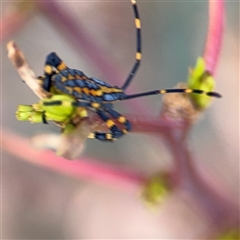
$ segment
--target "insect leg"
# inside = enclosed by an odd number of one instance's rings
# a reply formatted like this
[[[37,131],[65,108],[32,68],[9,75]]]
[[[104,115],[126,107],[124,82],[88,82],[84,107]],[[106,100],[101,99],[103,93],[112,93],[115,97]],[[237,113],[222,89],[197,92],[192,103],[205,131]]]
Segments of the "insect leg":
[[[124,125],[123,133],[125,134],[130,131],[132,127],[130,122],[122,115],[116,111],[112,109],[106,109],[107,112],[115,119],[120,123]]]
[[[95,138],[102,141],[112,141],[120,137],[125,133],[119,129],[115,124],[114,121],[109,118],[102,110],[98,110],[97,113],[100,118],[104,121],[107,127],[110,131],[110,133],[94,132],[92,138]]]

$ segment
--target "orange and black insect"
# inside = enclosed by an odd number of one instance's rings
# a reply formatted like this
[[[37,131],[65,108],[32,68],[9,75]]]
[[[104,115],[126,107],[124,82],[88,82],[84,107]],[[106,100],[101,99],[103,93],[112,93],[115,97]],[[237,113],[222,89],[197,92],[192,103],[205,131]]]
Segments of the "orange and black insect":
[[[203,94],[212,97],[221,97],[221,95],[215,92],[206,92],[202,90],[194,89],[167,89],[155,90],[131,95],[127,95],[125,91],[133,79],[140,65],[142,56],[141,49],[141,23],[136,2],[135,0],[130,0],[132,4],[135,19],[136,35],[136,52],[134,64],[127,78],[121,87],[112,86],[105,82],[95,78],[88,77],[81,71],[68,68],[64,62],[54,52],[49,54],[46,58],[43,77],[39,77],[42,81],[42,85],[45,90],[50,92],[52,87],[58,91],[72,96],[76,98],[75,106],[89,108],[95,111],[102,120],[103,120],[110,131],[110,133],[96,132],[93,133],[93,137],[99,140],[108,141],[119,138],[126,133],[131,130],[131,123],[123,116],[113,109],[113,103],[116,101],[120,101],[135,98],[146,96],[169,93],[188,93]],[[61,101],[55,101],[46,103],[49,105],[62,105]],[[121,130],[115,123],[116,122],[120,123],[123,127]]]

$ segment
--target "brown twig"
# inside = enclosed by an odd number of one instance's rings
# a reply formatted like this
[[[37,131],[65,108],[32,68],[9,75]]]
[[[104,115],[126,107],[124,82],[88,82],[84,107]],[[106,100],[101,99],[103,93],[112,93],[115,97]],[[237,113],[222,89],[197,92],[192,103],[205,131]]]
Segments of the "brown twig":
[[[25,82],[28,86],[40,99],[49,97],[50,95],[51,94],[45,91],[41,87],[37,82],[37,79],[35,74],[31,68],[29,66],[23,54],[18,47],[13,41],[11,41],[7,44],[8,56],[8,57],[17,70],[20,76]]]

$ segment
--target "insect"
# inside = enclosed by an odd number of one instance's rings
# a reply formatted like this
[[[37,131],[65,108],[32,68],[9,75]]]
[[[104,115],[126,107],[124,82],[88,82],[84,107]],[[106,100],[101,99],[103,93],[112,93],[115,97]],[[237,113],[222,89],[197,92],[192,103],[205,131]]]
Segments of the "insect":
[[[194,89],[164,89],[145,92],[129,95],[125,93],[125,91],[132,81],[136,73],[139,68],[142,57],[141,46],[141,23],[136,2],[135,0],[130,0],[132,4],[135,21],[136,33],[136,50],[135,61],[129,74],[122,87],[112,86],[105,82],[95,78],[86,76],[82,71],[69,68],[54,52],[50,53],[46,58],[44,70],[44,76],[38,77],[39,82],[42,86],[44,90],[56,94],[65,94],[72,97],[68,101],[52,99],[41,102],[46,109],[49,106],[64,106],[68,105],[74,107],[94,110],[100,118],[104,121],[110,133],[100,132],[96,132],[92,133],[92,137],[103,141],[111,141],[120,137],[131,130],[131,123],[122,115],[113,109],[114,102],[121,101],[146,96],[169,93],[186,93],[203,94],[212,97],[221,97],[221,95],[215,92],[206,92],[202,90]],[[43,115],[43,122],[46,122],[46,120]],[[119,127],[120,124],[122,128]]]

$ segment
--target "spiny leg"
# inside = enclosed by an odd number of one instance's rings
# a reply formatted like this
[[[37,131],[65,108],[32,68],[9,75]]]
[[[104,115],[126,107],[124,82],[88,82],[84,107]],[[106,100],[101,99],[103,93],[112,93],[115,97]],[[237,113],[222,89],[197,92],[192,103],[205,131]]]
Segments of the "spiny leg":
[[[100,118],[104,121],[107,127],[110,131],[110,133],[94,132],[92,137],[102,141],[111,141],[122,136],[125,133],[119,129],[116,125],[113,120],[108,117],[102,110],[98,110],[97,113]]]
[[[171,93],[190,93],[206,95],[210,97],[215,97],[220,98],[222,97],[219,93],[215,92],[207,92],[202,90],[194,89],[162,89],[160,90],[155,90],[147,92],[140,93],[131,95],[127,95],[125,96],[121,99],[119,100],[124,100],[136,98],[146,96],[162,94]]]
[[[88,138],[94,138],[103,141],[112,141],[117,138],[121,137],[122,135],[127,133],[131,128],[131,125],[129,121],[124,117],[112,109],[112,104],[105,104],[103,105],[108,113],[119,122],[123,124],[126,127],[123,131],[118,128],[112,119],[109,118],[104,112],[104,111],[94,107],[97,103],[81,102],[76,102],[72,103],[73,106],[77,106],[90,108],[94,108],[99,117],[104,121],[107,127],[110,131],[110,133],[98,132],[91,133]],[[97,106],[100,107],[100,106],[101,105]]]
[[[51,83],[51,78],[56,72],[53,70],[56,69],[59,71],[63,71],[61,70],[67,69],[67,67],[63,61],[59,58],[55,52],[51,52],[53,53],[48,54],[46,58],[44,69],[44,77],[45,75],[43,86],[44,90],[48,91],[48,92],[50,91]]]
[[[134,16],[135,18],[136,36],[136,54],[135,58],[136,60],[125,82],[122,87],[123,90],[126,90],[127,86],[128,87],[137,71],[140,65],[141,57],[142,59],[141,46],[141,23],[138,11],[137,5],[135,0],[130,0],[132,4]]]
[[[130,122],[122,115],[116,111],[112,109],[106,109],[107,112],[115,119],[120,123],[124,125],[123,133],[125,134],[126,133],[130,131],[132,127]]]

